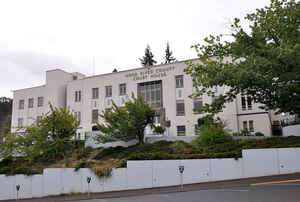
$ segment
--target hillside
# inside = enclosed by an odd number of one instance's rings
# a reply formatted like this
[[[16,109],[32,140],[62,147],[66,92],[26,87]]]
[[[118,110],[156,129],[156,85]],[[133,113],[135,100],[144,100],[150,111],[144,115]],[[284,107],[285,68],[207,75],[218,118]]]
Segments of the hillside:
[[[62,159],[50,162],[36,161],[30,164],[25,161],[21,158],[7,159],[1,162],[0,163],[0,174],[12,175],[15,174],[27,174],[42,173],[44,168],[74,168],[78,169],[86,167],[90,168],[94,167],[101,168],[111,168],[126,167],[126,160],[155,160],[178,159],[193,159],[216,158],[238,158],[242,156],[242,149],[276,148],[300,147],[300,137],[290,136],[292,137],[275,137],[263,139],[251,140],[234,140],[224,143],[208,146],[201,146],[194,143],[187,143],[180,141],[173,142],[161,141],[152,144],[136,145],[126,148],[122,147],[108,148],[100,148],[96,149],[80,147],[69,153]]]

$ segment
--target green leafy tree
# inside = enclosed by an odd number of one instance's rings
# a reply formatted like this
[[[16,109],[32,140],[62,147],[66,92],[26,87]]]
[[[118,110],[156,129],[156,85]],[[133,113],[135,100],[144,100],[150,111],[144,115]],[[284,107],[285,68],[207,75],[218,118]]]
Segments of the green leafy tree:
[[[130,101],[126,102],[124,107],[120,107],[113,103],[111,110],[104,110],[100,116],[104,122],[102,123],[98,123],[97,128],[105,135],[98,135],[95,139],[101,142],[105,142],[117,140],[128,141],[135,139],[137,139],[140,145],[144,143],[144,133],[146,126],[150,126],[155,129],[154,122],[155,110],[150,107],[144,100],[140,95],[136,99],[132,94],[132,98]],[[159,129],[155,132],[160,132],[164,130]]]
[[[246,30],[240,25],[240,20],[236,18],[231,26],[233,32],[229,35],[233,38],[226,41],[223,35],[211,36],[205,39],[206,44],[202,45],[199,44],[192,46],[197,52],[200,62],[199,64],[188,63],[188,68],[184,71],[193,77],[194,86],[201,86],[200,92],[194,95],[199,96],[205,94],[214,95],[212,88],[215,86],[226,86],[230,88],[217,103],[206,107],[206,111],[220,111],[226,102],[231,102],[239,94],[246,94],[255,102],[264,104],[263,108],[268,109],[279,110],[279,112],[288,112],[296,114],[300,114],[300,12],[300,3],[293,0],[271,0],[270,5],[261,9],[257,9],[255,13],[249,14],[244,19],[249,22],[249,26]]]
[[[173,55],[173,53],[170,49],[169,43],[167,43],[167,46],[165,52],[165,64],[171,63],[175,61],[176,59]]]
[[[10,132],[11,119],[12,109],[12,99],[4,97],[1,97],[0,100],[0,133],[4,134],[8,134],[6,133]]]
[[[154,56],[149,45],[148,44],[145,50],[145,54],[142,58],[138,59],[140,60],[143,67],[147,67],[155,65],[157,63],[154,59]]]
[[[20,154],[24,156],[27,161],[32,162],[38,158],[41,160],[52,160],[64,157],[67,151],[72,150],[74,145],[72,140],[74,136],[79,125],[79,123],[69,110],[65,108],[61,109],[54,107],[50,104],[50,112],[45,115],[41,120],[37,120],[35,123],[30,126],[25,128],[25,132],[22,134],[9,134],[4,137],[4,141],[0,145],[0,150],[6,151],[1,153],[0,152],[0,157],[5,158],[9,156],[13,156],[15,154]]]

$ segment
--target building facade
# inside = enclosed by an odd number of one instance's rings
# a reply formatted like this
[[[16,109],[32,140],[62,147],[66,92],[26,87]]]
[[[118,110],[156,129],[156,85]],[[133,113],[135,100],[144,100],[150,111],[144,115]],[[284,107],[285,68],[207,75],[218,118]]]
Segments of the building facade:
[[[12,123],[12,132],[17,132],[19,128],[30,125],[49,111],[49,103],[57,107],[66,107],[70,109],[74,115],[80,122],[80,126],[78,130],[78,135],[82,138],[86,132],[92,131],[97,122],[101,121],[99,115],[103,110],[111,108],[113,102],[122,107],[132,94],[136,95],[139,94],[156,110],[155,122],[166,127],[166,135],[171,136],[190,136],[194,135],[197,128],[197,120],[206,115],[196,111],[206,103],[211,103],[213,98],[205,95],[200,98],[189,98],[197,90],[193,87],[192,78],[184,73],[186,66],[186,61],[182,61],[169,64],[158,65],[150,67],[139,68],[123,71],[87,77],[79,73],[69,73],[59,69],[52,70],[46,72],[46,84],[42,86],[18,90],[14,91]],[[256,132],[261,132],[268,136],[272,136],[272,122],[278,118],[271,112],[263,110],[259,108],[260,104],[254,103],[246,96],[237,96],[236,100],[227,104],[223,112],[218,114],[221,119],[225,120],[229,129],[233,132],[240,132],[244,129],[248,129],[253,135]],[[216,87],[215,90],[217,96],[225,93],[228,88],[224,87]],[[192,60],[194,63],[198,60]]]

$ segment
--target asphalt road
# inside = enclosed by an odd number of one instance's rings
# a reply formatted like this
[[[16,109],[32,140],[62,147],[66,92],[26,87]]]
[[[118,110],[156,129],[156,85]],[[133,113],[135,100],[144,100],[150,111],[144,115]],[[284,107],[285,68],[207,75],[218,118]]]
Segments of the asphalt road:
[[[84,202],[300,202],[300,173],[296,173],[294,174],[282,175],[265,177],[244,179],[218,182],[214,182],[186,185],[185,185],[182,192],[178,186],[157,188],[138,190],[131,190],[114,192],[98,193],[94,193],[90,195],[90,199],[87,199],[87,194],[70,195],[32,199],[22,200],[24,202],[57,202],[61,201]]]
[[[223,188],[213,189],[181,192],[162,194],[154,194],[150,195],[136,196],[117,198],[98,199],[75,201],[78,202],[142,202],[300,202],[300,182],[296,182],[294,183],[290,183],[266,185],[255,186],[241,187],[235,187],[231,189],[221,189]]]

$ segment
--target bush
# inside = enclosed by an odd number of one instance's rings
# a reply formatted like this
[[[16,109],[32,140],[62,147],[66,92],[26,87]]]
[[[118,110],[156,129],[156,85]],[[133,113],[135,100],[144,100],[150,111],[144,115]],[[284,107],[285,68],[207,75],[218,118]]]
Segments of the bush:
[[[104,177],[110,177],[112,173],[112,168],[106,168],[95,166],[91,168],[93,169],[92,170],[96,176],[97,175],[99,178]]]
[[[201,126],[196,138],[193,142],[204,146],[212,145],[224,143],[231,141],[232,141],[232,137],[229,134],[224,128],[223,126],[219,125],[212,124],[210,125],[203,125]]]
[[[256,131],[255,136],[263,136],[265,135],[261,132],[257,132]]]
[[[80,162],[76,164],[74,172],[75,171],[76,172],[82,168],[90,168],[92,164],[89,162]]]

